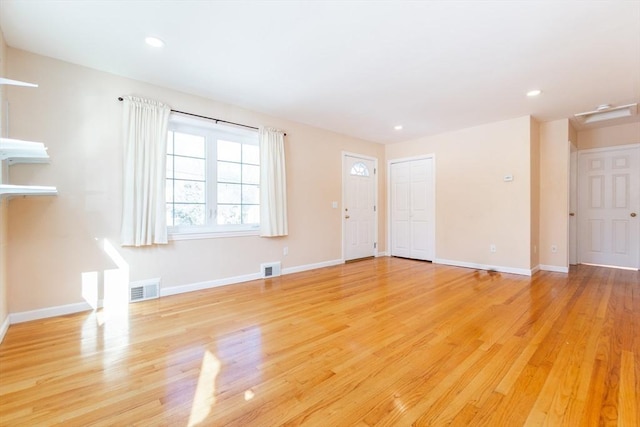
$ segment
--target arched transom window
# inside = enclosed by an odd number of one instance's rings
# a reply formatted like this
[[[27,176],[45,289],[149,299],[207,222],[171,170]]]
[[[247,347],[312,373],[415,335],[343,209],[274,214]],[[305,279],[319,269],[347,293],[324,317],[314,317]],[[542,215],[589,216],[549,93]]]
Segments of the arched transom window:
[[[362,162],[356,162],[352,167],[350,171],[351,176],[352,175],[359,176],[364,176],[366,177],[370,175],[367,165]]]

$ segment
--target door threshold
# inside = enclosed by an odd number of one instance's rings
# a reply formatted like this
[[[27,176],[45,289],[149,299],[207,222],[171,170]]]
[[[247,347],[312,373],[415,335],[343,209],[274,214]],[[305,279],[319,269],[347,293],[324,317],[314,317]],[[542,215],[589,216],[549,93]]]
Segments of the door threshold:
[[[376,258],[373,256],[367,256],[369,257],[358,258],[349,260],[345,260],[345,264],[350,263],[352,263],[366,260],[370,260]]]
[[[638,268],[619,266],[602,264],[588,263],[581,263],[579,264],[586,265],[600,267],[612,268],[626,270],[635,271],[639,271],[639,269]]]

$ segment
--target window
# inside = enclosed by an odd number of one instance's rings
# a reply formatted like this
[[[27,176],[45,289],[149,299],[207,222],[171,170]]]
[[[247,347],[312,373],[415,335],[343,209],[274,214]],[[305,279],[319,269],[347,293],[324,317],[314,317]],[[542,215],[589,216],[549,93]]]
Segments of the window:
[[[218,125],[208,121],[180,117],[172,115],[169,124],[167,147],[166,192],[167,224],[172,235],[229,232],[257,232],[260,221],[259,187],[260,177],[258,133],[254,131]]]
[[[362,162],[358,162],[353,165],[350,171],[350,175],[368,177],[369,175],[369,171],[366,165]]]

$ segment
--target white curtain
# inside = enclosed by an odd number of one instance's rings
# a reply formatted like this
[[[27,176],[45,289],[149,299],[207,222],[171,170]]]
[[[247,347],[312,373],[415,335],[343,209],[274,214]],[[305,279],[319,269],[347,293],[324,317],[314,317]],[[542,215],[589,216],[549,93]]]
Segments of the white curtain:
[[[261,224],[260,235],[264,237],[286,236],[288,233],[287,218],[286,181],[284,141],[284,132],[275,129],[262,127],[259,132],[260,142],[261,195],[260,199],[261,217]]]
[[[160,102],[128,96],[124,98],[124,165],[123,212],[121,236],[123,246],[141,246],[167,243],[165,179],[167,131],[170,107]]]

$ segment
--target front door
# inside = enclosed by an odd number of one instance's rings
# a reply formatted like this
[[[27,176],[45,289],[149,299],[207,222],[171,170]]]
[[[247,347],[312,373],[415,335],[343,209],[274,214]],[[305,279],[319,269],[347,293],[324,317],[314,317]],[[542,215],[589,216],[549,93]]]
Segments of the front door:
[[[640,268],[640,147],[614,147],[610,149],[579,152],[578,215],[578,241],[580,262],[621,267]]]
[[[375,244],[375,220],[376,216],[375,195],[375,165],[374,160],[352,155],[345,155],[343,172],[344,192],[343,196],[344,202],[343,210],[344,238],[344,255],[345,261],[374,256],[376,251]]]

